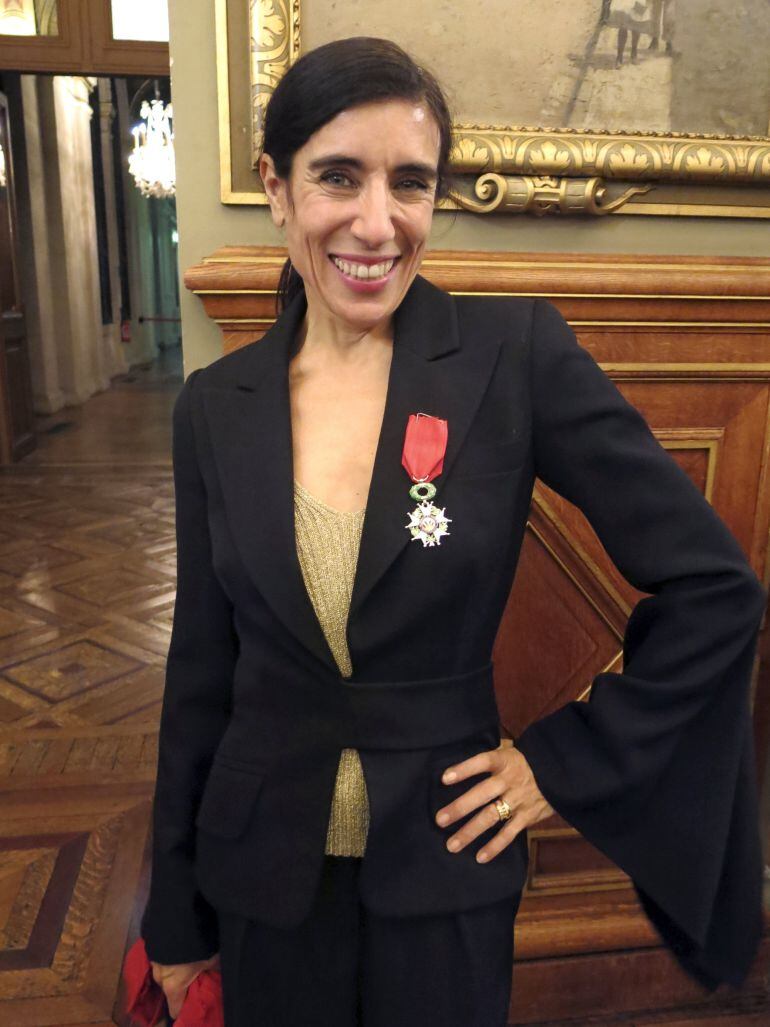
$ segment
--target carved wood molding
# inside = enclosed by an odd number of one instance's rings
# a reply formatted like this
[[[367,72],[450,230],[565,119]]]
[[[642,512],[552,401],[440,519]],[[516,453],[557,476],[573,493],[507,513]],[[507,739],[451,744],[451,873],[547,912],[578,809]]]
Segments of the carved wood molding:
[[[615,255],[517,254],[432,250],[425,258],[420,273],[437,285],[453,293],[541,296],[551,299],[583,337],[590,328],[621,326],[630,328],[661,327],[767,332],[770,324],[770,260],[759,258],[676,257]],[[277,247],[225,246],[185,272],[185,286],[201,298],[208,315],[220,325],[228,351],[260,337],[275,318],[274,293],[287,251]]]

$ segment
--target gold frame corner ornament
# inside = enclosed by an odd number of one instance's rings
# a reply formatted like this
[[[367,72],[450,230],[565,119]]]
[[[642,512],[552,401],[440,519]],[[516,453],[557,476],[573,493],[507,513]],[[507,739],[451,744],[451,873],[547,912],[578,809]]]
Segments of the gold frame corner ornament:
[[[617,133],[476,124],[454,125],[452,168],[457,187],[437,206],[483,214],[548,214],[604,216],[618,213],[770,218],[770,138],[663,133]],[[251,129],[248,156],[251,172],[255,172],[262,144],[264,110],[280,78],[300,54],[300,30],[303,0],[215,0],[217,72],[222,203],[263,205],[267,202],[257,177],[251,188],[234,188],[233,137],[230,70],[231,38],[228,30],[229,12],[248,10],[249,77]],[[739,197],[719,195],[725,186],[742,189]]]
[[[595,176],[587,179],[531,175],[509,175],[490,172],[477,177],[473,189],[476,198],[470,197],[462,188],[449,190],[449,198],[456,207],[479,214],[499,213],[532,214],[539,216],[553,213],[574,215],[605,215],[617,212],[634,197],[650,192],[652,185],[637,185],[629,187],[610,199],[607,183]]]

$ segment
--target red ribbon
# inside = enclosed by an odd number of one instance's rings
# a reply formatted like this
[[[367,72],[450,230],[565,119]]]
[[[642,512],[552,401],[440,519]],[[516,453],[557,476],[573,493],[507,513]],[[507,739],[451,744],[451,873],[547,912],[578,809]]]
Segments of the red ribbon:
[[[402,457],[402,464],[413,482],[431,481],[442,472],[448,437],[447,420],[421,413],[409,415],[405,436]]]

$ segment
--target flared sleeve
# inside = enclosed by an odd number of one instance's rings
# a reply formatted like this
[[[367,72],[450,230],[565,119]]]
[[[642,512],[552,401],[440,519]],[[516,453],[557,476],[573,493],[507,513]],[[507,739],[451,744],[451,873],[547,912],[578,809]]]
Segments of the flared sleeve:
[[[698,489],[654,437],[644,419],[602,371],[554,307],[538,299],[533,306],[530,358],[536,476],[582,511],[620,572],[637,589],[647,594],[633,608],[623,639],[623,673],[603,672],[594,678],[588,702],[573,701],[529,725],[516,741],[546,799],[559,815],[630,876],[644,911],[682,967],[706,989],[743,982],[756,953],[762,929],[762,861],[750,696],[751,675],[767,594],[747,562],[740,545]]]

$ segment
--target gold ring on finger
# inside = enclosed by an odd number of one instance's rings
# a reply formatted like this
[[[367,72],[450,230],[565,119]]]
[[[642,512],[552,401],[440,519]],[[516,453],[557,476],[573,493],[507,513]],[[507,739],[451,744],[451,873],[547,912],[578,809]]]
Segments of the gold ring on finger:
[[[502,797],[498,797],[494,802],[499,818],[500,822],[504,822],[512,818],[513,813],[508,803],[502,798]]]

